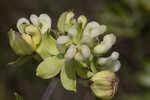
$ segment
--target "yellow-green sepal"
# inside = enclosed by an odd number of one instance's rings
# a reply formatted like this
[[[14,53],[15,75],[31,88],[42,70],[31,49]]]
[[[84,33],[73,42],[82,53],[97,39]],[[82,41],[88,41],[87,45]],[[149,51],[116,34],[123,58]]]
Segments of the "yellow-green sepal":
[[[44,59],[53,55],[55,55],[59,54],[59,52],[56,47],[56,41],[52,36],[47,33],[47,34],[42,35],[42,39],[40,44],[36,50],[37,53]]]

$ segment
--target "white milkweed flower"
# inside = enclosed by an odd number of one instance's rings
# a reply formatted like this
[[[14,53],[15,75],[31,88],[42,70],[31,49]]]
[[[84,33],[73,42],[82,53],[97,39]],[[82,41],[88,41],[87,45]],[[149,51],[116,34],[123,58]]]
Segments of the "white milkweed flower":
[[[95,47],[94,48],[94,53],[97,54],[104,54],[105,53],[115,44],[116,40],[116,36],[112,34],[107,34],[109,35],[105,35],[102,42]]]
[[[76,46],[75,45],[71,45],[68,49],[64,57],[68,60],[72,59],[75,55],[77,50],[76,51]]]
[[[99,58],[97,62],[99,62],[97,63],[105,68],[103,69],[107,69],[107,68],[114,72],[116,72],[120,69],[121,65],[119,59],[118,61],[119,55],[119,53],[118,52],[114,52],[110,55],[112,56],[107,57],[103,57]]]

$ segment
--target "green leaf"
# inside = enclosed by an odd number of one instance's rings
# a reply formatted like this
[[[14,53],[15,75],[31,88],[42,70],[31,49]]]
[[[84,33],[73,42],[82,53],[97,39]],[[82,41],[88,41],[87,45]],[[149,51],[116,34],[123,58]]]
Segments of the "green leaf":
[[[57,75],[60,71],[64,63],[64,60],[58,56],[52,56],[54,57],[49,57],[44,60],[44,61],[40,63],[37,69],[36,74],[38,76],[44,79],[48,79],[53,77]]]
[[[76,91],[76,80],[75,70],[74,66],[75,68],[74,63],[73,61],[66,61],[61,71],[61,80],[63,87],[67,90],[72,91]]]
[[[93,73],[86,68],[85,68],[80,64],[77,62],[76,65],[76,71],[78,76],[82,78],[87,79],[93,76]]]
[[[53,55],[57,55],[59,53],[56,47],[56,41],[53,37],[48,34],[44,34],[42,37],[41,43],[40,44],[36,51],[40,56],[44,59],[48,57]]]
[[[23,99],[18,93],[14,93],[15,97],[16,95],[16,100],[23,100]]]

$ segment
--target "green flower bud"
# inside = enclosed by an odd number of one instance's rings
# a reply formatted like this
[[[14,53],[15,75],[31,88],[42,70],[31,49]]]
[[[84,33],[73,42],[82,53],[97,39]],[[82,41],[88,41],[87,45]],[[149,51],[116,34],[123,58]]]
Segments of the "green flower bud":
[[[9,42],[11,47],[17,55],[24,56],[25,55],[29,55],[33,53],[33,49],[32,48],[24,39],[21,34],[21,33],[13,31],[11,28],[10,31],[8,33],[9,38]]]
[[[92,90],[95,95],[99,98],[106,100],[110,100],[115,94],[117,90],[118,84],[118,79],[115,74],[116,73],[110,72],[112,71],[104,70],[106,71],[102,71],[95,74],[91,79],[92,83],[93,82],[90,87],[91,87]]]

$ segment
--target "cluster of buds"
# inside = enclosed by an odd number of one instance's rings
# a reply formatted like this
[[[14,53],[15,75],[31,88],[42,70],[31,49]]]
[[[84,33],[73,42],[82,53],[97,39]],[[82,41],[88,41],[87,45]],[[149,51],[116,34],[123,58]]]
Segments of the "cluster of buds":
[[[36,71],[36,75],[44,79],[48,79],[54,77],[60,73],[60,77],[62,84],[64,88],[70,91],[76,91],[76,74],[81,78],[92,81],[92,84],[90,85],[91,89],[96,96],[102,99],[110,99],[116,94],[118,84],[118,80],[114,72],[117,72],[120,68],[121,65],[119,59],[119,53],[115,51],[108,57],[104,57],[104,54],[108,52],[116,42],[116,36],[113,34],[105,34],[107,28],[105,25],[101,25],[95,21],[88,22],[86,16],[82,15],[77,18],[75,18],[74,12],[70,11],[69,12],[65,12],[61,14],[57,23],[58,31],[59,32],[55,31],[54,38],[49,34],[51,31],[51,21],[50,17],[46,14],[41,14],[38,18],[35,14],[30,16],[30,22],[25,18],[20,18],[17,23],[17,27],[20,32],[16,32],[11,29],[9,32],[9,36],[10,44],[15,53],[22,56],[26,55],[30,55],[34,52],[38,54],[43,60],[38,66]],[[103,40],[98,39],[103,34]]]

